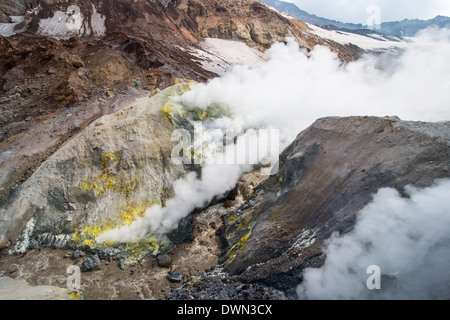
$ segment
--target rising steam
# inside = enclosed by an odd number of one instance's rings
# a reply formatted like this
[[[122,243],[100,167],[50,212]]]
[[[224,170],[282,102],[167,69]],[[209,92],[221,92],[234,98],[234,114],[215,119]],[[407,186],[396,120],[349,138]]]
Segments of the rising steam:
[[[280,151],[295,138],[298,133],[308,127],[318,118],[328,116],[338,116],[371,115],[375,116],[396,115],[405,120],[437,121],[450,119],[450,82],[449,78],[450,32],[434,30],[424,34],[401,55],[393,58],[367,55],[357,61],[343,64],[329,48],[318,46],[309,53],[299,48],[295,40],[289,39],[286,44],[276,43],[268,51],[269,61],[260,67],[252,69],[237,65],[232,71],[220,78],[216,78],[205,84],[198,84],[177,100],[186,108],[205,108],[213,104],[229,105],[234,116],[217,119],[213,124],[218,127],[241,130],[252,128],[275,128],[280,130]],[[233,187],[249,166],[235,165],[217,165],[211,164],[203,167],[201,180],[190,174],[174,183],[175,197],[166,202],[166,207],[155,206],[147,210],[144,217],[127,226],[106,232],[98,237],[97,241],[130,242],[138,241],[149,234],[163,234],[177,227],[179,221],[195,208],[206,204],[215,196],[222,194]]]
[[[357,221],[353,231],[342,236],[334,235],[330,238],[325,250],[326,260],[323,266],[317,269],[305,269],[304,280],[297,290],[300,299],[448,299],[450,295],[450,196],[450,179],[437,182],[433,187],[420,190],[411,187],[407,189],[409,199],[401,197],[395,189],[386,188],[379,190],[370,204],[357,214]],[[381,290],[369,290],[366,285],[366,280],[371,276],[365,272],[370,265],[377,265],[381,271]]]

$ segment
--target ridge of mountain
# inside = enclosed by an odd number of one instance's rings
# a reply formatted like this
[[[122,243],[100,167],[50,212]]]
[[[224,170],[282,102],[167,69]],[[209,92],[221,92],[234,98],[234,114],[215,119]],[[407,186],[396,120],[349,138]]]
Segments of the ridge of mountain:
[[[367,28],[367,26],[362,24],[348,23],[338,21],[316,16],[298,8],[295,4],[288,2],[277,0],[261,0],[261,1],[275,8],[280,11],[284,12],[299,20],[329,29],[342,30],[361,33],[368,32],[362,30],[370,29],[370,32],[375,32],[389,36],[406,37],[412,37],[420,31],[429,27],[450,28],[450,17],[443,16],[439,15],[431,19],[426,20],[414,19],[405,19],[401,21],[396,21],[382,22],[381,25],[376,28]]]

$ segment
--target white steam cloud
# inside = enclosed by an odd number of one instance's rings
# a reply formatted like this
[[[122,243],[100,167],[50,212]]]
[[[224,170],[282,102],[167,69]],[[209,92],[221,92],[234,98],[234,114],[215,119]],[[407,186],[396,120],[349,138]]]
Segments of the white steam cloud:
[[[185,105],[205,107],[214,103],[228,105],[233,108],[234,116],[227,125],[234,127],[236,123],[245,128],[262,126],[280,128],[283,143],[290,143],[298,133],[320,117],[366,115],[377,116],[396,115],[405,120],[437,121],[450,119],[450,109],[448,103],[450,99],[450,65],[447,61],[450,53],[450,31],[431,30],[420,38],[400,57],[390,59],[368,55],[358,61],[342,64],[335,53],[331,52],[327,47],[317,46],[309,54],[299,49],[297,43],[291,38],[286,44],[276,43],[268,50],[269,61],[260,68],[250,69],[244,66],[235,67],[233,71],[220,78],[214,79],[206,84],[199,84],[184,95],[182,100]]]
[[[251,69],[243,66],[237,66],[224,76],[196,86],[179,98],[178,102],[186,108],[198,107],[203,108],[213,105],[227,105],[232,111],[233,117],[222,117],[207,126],[224,129],[245,130],[252,128],[279,129],[280,138],[280,151],[291,142],[303,130],[319,118],[329,116],[375,116],[396,115],[405,120],[440,121],[450,119],[450,65],[447,60],[450,55],[450,32],[433,30],[421,36],[402,56],[392,58],[367,56],[357,61],[343,64],[329,48],[318,46],[309,53],[300,49],[294,39],[289,39],[286,44],[276,43],[268,51],[269,61],[260,67]],[[204,165],[201,180],[189,175],[175,183],[175,198],[167,201],[165,209],[155,205],[147,210],[144,217],[128,226],[106,232],[98,237],[97,241],[134,242],[151,233],[162,234],[176,227],[179,221],[197,207],[207,204],[214,196],[222,194],[233,187],[247,167],[239,165]]]
[[[326,258],[324,265],[320,268],[310,268],[305,270],[303,283],[297,289],[299,299],[450,299],[450,197],[450,179],[438,181],[434,186],[421,190],[410,187],[406,190],[410,198],[402,198],[396,190],[388,188],[380,189],[371,202],[359,213],[353,231],[342,236],[334,235],[330,238],[325,250]],[[366,284],[371,274],[366,273],[368,266],[377,265],[381,269],[380,289],[369,290]]]
[[[175,197],[167,201],[165,207],[157,205],[147,209],[143,218],[134,221],[130,225],[107,231],[95,239],[99,242],[109,241],[112,242],[139,242],[149,235],[154,235],[161,236],[177,227],[179,221],[195,209],[203,207],[216,196],[231,190],[244,172],[246,166],[234,165],[209,165],[204,167],[201,180],[196,178],[196,174],[192,172],[182,179],[175,181],[174,186]]]

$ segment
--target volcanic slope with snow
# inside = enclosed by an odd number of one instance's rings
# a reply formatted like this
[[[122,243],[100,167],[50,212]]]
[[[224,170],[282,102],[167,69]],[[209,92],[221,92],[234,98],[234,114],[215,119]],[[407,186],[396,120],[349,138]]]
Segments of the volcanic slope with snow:
[[[406,48],[410,42],[409,40],[403,39],[396,37],[382,35],[375,32],[364,34],[366,35],[338,30],[329,30],[307,23],[313,34],[317,35],[318,37],[334,41],[340,44],[345,45],[352,44],[357,46],[366,51],[385,52],[394,53],[400,49]]]
[[[207,38],[198,44],[200,48],[191,48],[190,53],[198,58],[201,64],[204,69],[215,73],[219,75],[224,75],[234,65],[244,65],[252,68],[261,66],[267,59],[265,53],[253,48],[242,42],[238,41],[211,38]]]

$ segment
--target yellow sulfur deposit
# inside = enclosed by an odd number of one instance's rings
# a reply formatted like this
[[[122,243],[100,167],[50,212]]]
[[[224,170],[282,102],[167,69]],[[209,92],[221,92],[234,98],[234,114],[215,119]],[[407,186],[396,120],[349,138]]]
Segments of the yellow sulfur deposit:
[[[74,291],[69,294],[69,298],[73,300],[81,300],[82,295],[81,291]]]
[[[120,161],[120,157],[113,153],[113,152],[110,151],[102,155],[101,161],[102,165],[102,169],[105,170],[109,168],[117,166]]]
[[[108,190],[114,190],[114,189],[117,184],[117,180],[116,176],[109,174],[103,174],[100,176],[96,177],[92,179],[84,178],[82,184],[81,189],[84,191],[90,191],[90,190],[94,191],[96,197],[100,197],[101,196]]]
[[[166,103],[163,107],[163,112],[165,116],[172,125],[173,125],[173,123],[171,119],[171,110]]]
[[[95,238],[104,232],[108,230],[112,229],[112,226],[107,223],[107,226],[103,227],[95,225],[91,226],[88,226],[80,230],[78,230],[74,233],[72,237],[72,241],[77,244],[81,244],[86,245],[90,247],[93,247],[96,243]]]
[[[228,261],[227,259],[226,263],[230,263],[236,256],[236,252],[242,248],[246,243],[250,236],[252,232],[252,230],[251,230],[246,234],[234,245],[232,247],[227,253],[229,256]]]
[[[107,231],[122,225],[129,225],[138,218],[142,218],[147,208],[160,203],[158,199],[153,199],[149,202],[137,204],[133,204],[130,200],[127,204],[120,215],[120,219],[118,223],[113,223],[110,221],[105,222],[103,226],[97,225],[91,225],[75,232],[72,237],[72,241],[77,244],[87,245],[92,248],[96,245],[102,246],[106,246],[106,247],[115,245],[115,243],[105,242],[98,245],[95,240],[99,235]],[[149,238],[137,244],[129,244],[128,250],[134,254],[145,249],[153,251],[159,248],[158,240],[154,238]]]
[[[128,199],[137,187],[139,178],[136,172],[125,177],[122,175],[114,173],[114,169],[120,162],[120,157],[112,152],[106,152],[101,159],[101,164],[102,174],[94,177],[84,178],[80,188],[84,191],[93,191],[96,197],[101,197],[105,192],[110,191],[112,192],[117,191],[122,193]]]
[[[135,219],[143,217],[146,210],[148,208],[154,205],[160,204],[159,200],[153,199],[149,203],[143,204],[133,205],[129,202],[128,205],[124,210],[121,215],[122,220],[126,225],[130,225]]]

